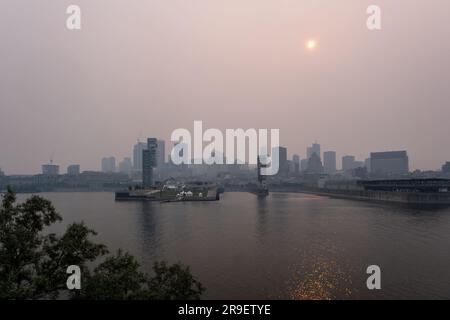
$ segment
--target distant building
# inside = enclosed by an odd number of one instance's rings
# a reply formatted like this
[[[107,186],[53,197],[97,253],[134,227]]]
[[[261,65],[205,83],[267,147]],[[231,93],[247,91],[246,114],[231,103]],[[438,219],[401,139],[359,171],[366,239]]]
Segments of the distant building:
[[[111,157],[104,157],[101,164],[102,172],[107,173],[111,173],[116,172],[116,161],[115,157]]]
[[[127,157],[125,157],[119,164],[119,172],[128,175],[130,175],[132,170],[132,163],[131,158]]]
[[[370,173],[371,167],[370,162],[370,158],[366,158],[364,164],[365,168],[366,168],[368,173]]]
[[[147,146],[147,143],[141,142],[138,141],[137,144],[134,145],[133,150],[133,169],[137,171],[142,171],[142,160],[143,150],[146,150]]]
[[[42,165],[42,174],[47,175],[59,175],[59,167],[58,165],[50,164],[44,164],[46,165]]]
[[[300,170],[303,172],[307,170],[308,159],[301,159],[300,164]]]
[[[353,166],[354,165],[353,169],[360,168],[364,168],[365,166],[364,162],[362,161],[354,161],[354,162]]]
[[[324,171],[322,163],[318,154],[314,152],[313,152],[311,156],[308,160],[307,170],[305,170],[309,173],[319,174],[324,172],[322,171]]]
[[[142,174],[143,180],[143,188],[148,189],[152,187],[154,182],[153,179],[153,170],[157,165],[157,154],[158,142],[156,138],[148,138],[147,143],[147,149],[143,151],[143,160],[142,158],[143,170]]]
[[[157,167],[161,167],[160,166],[165,164],[166,163],[165,148],[165,141],[163,140],[158,140],[157,151]]]
[[[337,166],[336,165],[336,152],[332,151],[327,151],[323,153],[324,164],[323,162],[324,168],[324,172],[327,174],[334,174],[336,171]]]
[[[293,168],[294,174],[298,174],[300,171],[300,156],[296,154],[294,154],[293,157],[292,161],[293,163]]]
[[[367,168],[365,167],[359,166],[351,170],[351,173],[353,177],[356,177],[362,179],[367,179],[368,175],[367,172]]]
[[[409,172],[409,159],[406,151],[392,151],[390,152],[374,152],[370,154],[370,164],[371,166],[370,171],[372,175],[382,176],[396,174],[404,174]]]
[[[0,176],[4,176],[5,174],[0,167]]]
[[[316,143],[313,143],[312,146],[308,147],[307,150],[307,159],[309,159],[315,152],[319,158],[320,160],[321,154],[321,148],[320,144]]]
[[[450,173],[450,162],[446,162],[442,167],[442,172],[445,173]]]
[[[288,162],[288,171],[289,175],[294,175],[295,173],[295,165],[294,161],[290,160],[286,161]]]
[[[80,173],[80,165],[69,165],[67,168],[67,174],[72,175],[79,175]]]
[[[353,156],[348,155],[343,157],[342,158],[342,170],[345,171],[349,171],[355,168],[355,157]]]
[[[278,175],[287,176],[289,171],[289,166],[287,156],[287,149],[284,147],[280,147],[282,146],[275,148],[274,147],[272,151],[274,154],[278,153],[279,157],[279,170]]]

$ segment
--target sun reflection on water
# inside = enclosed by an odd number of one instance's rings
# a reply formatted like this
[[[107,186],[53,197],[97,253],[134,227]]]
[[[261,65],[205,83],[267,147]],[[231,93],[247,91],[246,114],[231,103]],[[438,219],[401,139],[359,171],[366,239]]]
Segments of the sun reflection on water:
[[[296,280],[292,281],[289,292],[290,298],[296,300],[329,300],[349,298],[352,294],[352,281],[348,272],[344,271],[336,261],[321,258],[311,263],[307,268],[307,270],[299,270],[296,275]]]

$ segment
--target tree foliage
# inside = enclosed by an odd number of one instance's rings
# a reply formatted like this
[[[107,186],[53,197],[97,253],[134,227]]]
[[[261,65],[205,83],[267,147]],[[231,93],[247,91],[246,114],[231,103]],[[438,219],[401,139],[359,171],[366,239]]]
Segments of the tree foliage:
[[[94,242],[90,239],[97,234],[83,223],[72,223],[61,236],[47,232],[46,228],[62,220],[50,201],[38,196],[33,196],[21,204],[16,204],[16,196],[9,187],[3,198],[0,210],[0,299],[52,299],[63,297],[78,299],[199,299],[204,291],[203,287],[191,274],[189,268],[178,264],[169,266],[164,262],[155,262],[152,275],[140,271],[140,265],[133,256],[120,250],[114,255],[107,257],[91,271],[90,264],[108,253],[106,246]],[[68,290],[66,284],[67,277],[66,270],[69,265],[78,265],[82,272],[82,290]]]

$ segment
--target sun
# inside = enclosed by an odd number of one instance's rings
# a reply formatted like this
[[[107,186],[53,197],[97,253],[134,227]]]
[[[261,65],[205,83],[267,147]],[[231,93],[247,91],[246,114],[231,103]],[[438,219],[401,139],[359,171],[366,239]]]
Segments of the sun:
[[[312,50],[313,50],[317,47],[317,43],[316,40],[311,39],[307,41],[306,44],[307,49]]]

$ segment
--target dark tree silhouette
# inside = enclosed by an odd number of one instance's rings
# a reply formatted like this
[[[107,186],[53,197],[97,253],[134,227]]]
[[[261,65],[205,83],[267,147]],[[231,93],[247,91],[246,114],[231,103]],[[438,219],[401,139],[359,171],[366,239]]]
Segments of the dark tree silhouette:
[[[83,223],[76,223],[69,225],[62,237],[52,233],[44,233],[45,228],[62,220],[50,201],[38,196],[33,196],[21,204],[16,204],[16,196],[9,187],[3,197],[0,209],[0,299],[52,299],[63,297],[78,299],[199,299],[204,291],[203,287],[191,274],[189,268],[178,264],[169,266],[164,262],[156,262],[153,268],[154,274],[148,274],[140,271],[140,265],[133,256],[120,250],[115,255],[107,257],[92,272],[87,264],[105,256],[108,252],[106,246],[94,242],[90,239],[97,234]],[[68,290],[66,283],[68,275],[66,271],[69,265],[78,265],[82,273],[82,290]]]

